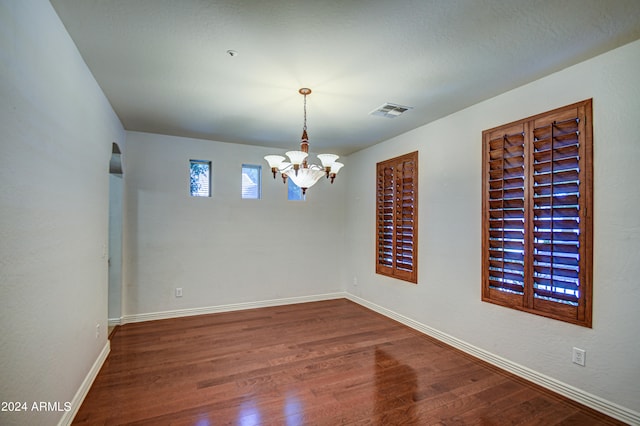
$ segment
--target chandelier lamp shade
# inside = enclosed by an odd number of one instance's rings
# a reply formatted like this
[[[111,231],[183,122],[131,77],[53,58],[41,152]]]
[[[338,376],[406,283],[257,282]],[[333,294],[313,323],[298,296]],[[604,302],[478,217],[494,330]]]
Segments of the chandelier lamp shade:
[[[306,99],[311,92],[310,88],[301,88],[298,92],[304,96],[304,122],[303,129],[299,151],[287,151],[288,162],[284,156],[278,155],[268,155],[264,157],[272,171],[275,180],[277,173],[281,174],[284,184],[289,177],[296,185],[302,189],[303,194],[324,176],[329,179],[333,183],[335,178],[343,164],[336,161],[340,156],[332,154],[321,154],[317,155],[322,165],[312,164],[308,163],[308,152],[309,144],[307,130],[307,122]]]

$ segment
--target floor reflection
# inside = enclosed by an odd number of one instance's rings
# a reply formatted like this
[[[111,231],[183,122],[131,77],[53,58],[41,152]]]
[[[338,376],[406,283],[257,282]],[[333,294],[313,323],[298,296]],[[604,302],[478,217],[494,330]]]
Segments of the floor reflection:
[[[193,425],[196,426],[211,426],[211,422],[207,419],[209,418],[201,418]]]
[[[239,409],[238,422],[237,424],[241,426],[253,426],[262,424],[261,419],[261,414],[259,409],[254,398],[252,397],[250,399],[243,401]]]
[[[245,396],[245,400],[241,404],[238,410],[237,420],[236,424],[240,426],[254,426],[263,424],[263,413],[261,413],[258,401],[259,395],[253,394],[250,396]],[[282,410],[283,410],[284,418],[287,426],[298,426],[304,424],[304,416],[303,410],[304,406],[301,400],[297,397],[295,393],[287,392]],[[196,426],[207,426],[210,424],[201,420]],[[265,420],[268,420],[268,413]]]
[[[386,351],[376,348],[375,353],[375,385],[376,395],[374,411],[377,425],[385,425],[401,423],[416,424],[418,420],[415,410],[415,393],[418,387],[417,375],[414,369],[399,361]]]
[[[303,406],[299,398],[291,394],[287,394],[285,404],[284,411],[287,426],[297,426],[303,424]]]

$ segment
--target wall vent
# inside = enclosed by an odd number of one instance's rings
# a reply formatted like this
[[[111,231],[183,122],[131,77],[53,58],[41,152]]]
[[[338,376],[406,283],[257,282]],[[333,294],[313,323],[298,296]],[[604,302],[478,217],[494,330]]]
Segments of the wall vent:
[[[414,108],[412,107],[404,106],[396,104],[390,103],[385,103],[379,107],[369,113],[371,115],[385,117],[390,118],[394,118],[399,116],[405,112]]]

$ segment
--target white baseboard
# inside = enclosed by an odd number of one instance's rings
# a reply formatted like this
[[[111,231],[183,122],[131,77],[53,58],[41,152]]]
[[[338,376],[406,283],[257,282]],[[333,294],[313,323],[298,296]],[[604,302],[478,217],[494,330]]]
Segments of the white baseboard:
[[[108,327],[120,325],[122,324],[122,318],[109,318],[108,321]]]
[[[621,406],[552,378],[523,366],[503,358],[421,323],[347,292],[345,298],[399,322],[462,351],[534,383],[616,419],[632,425],[640,425],[640,413]]]
[[[67,425],[71,425],[71,424],[94,381],[96,377],[107,357],[110,351],[110,342],[107,340],[102,350],[73,398],[71,402],[71,410],[64,413],[57,426]]]
[[[300,303],[347,298],[347,293],[342,292],[314,295],[268,300],[253,302],[248,302],[214,306],[166,311],[129,315],[122,316],[121,324],[182,317],[189,316],[234,311],[266,307],[279,306]]]
[[[405,316],[349,293],[345,292],[334,292],[325,294],[231,304],[123,316],[117,323],[113,325],[154,320],[258,308],[345,298],[423,333],[475,357],[582,404],[631,425],[640,425],[640,413],[624,407],[503,358]],[[64,415],[58,425],[67,425],[71,423],[110,350],[108,340],[107,343],[72,401],[72,410]]]

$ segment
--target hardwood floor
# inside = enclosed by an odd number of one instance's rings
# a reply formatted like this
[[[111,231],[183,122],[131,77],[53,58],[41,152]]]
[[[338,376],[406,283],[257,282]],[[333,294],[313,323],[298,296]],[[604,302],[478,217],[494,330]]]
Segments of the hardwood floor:
[[[393,424],[572,425],[623,424],[601,414],[520,379],[347,300],[343,299],[123,325],[112,337],[110,354],[74,420],[74,424],[197,425],[284,425]]]

